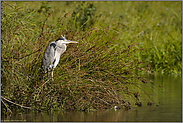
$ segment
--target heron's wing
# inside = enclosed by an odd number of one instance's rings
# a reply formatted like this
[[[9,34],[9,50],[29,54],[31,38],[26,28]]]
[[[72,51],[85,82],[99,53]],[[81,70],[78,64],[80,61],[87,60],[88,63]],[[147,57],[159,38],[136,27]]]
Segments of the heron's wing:
[[[50,46],[50,62],[52,65],[52,67],[56,59],[55,57],[56,55],[55,56],[56,52],[56,44],[55,43],[51,43]]]
[[[53,63],[54,63],[55,58],[56,46],[55,42],[51,42],[46,49],[43,56],[42,63],[42,67],[44,71],[47,71],[51,64],[51,68]]]

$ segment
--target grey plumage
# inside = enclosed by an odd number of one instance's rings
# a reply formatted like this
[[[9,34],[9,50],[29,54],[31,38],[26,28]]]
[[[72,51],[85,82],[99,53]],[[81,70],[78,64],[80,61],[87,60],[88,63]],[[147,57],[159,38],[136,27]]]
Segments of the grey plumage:
[[[60,58],[61,55],[65,52],[67,47],[66,44],[73,43],[77,43],[79,42],[67,40],[63,35],[62,38],[58,38],[56,41],[52,41],[47,47],[43,55],[41,66],[41,67],[44,71],[46,73],[52,70],[53,73],[53,69],[58,65]],[[53,74],[52,77],[53,79]]]
[[[51,69],[53,69],[58,65],[56,64],[54,66],[54,62],[55,64],[56,62],[56,56],[58,61],[59,61],[61,55],[65,52],[66,48],[66,44],[65,46],[63,45],[58,46],[59,44],[60,43],[54,41],[50,43],[47,47],[44,53],[42,61],[42,66],[41,64],[42,69],[46,72],[45,73],[49,71],[51,71]]]

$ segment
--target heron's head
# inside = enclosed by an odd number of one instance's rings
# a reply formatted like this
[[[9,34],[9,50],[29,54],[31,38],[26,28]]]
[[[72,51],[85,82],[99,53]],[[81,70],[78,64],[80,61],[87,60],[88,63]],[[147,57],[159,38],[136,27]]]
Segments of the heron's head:
[[[75,43],[79,43],[77,41],[73,41],[69,40],[66,39],[65,36],[60,35],[63,37],[59,37],[56,41],[61,42],[59,43],[64,44]]]

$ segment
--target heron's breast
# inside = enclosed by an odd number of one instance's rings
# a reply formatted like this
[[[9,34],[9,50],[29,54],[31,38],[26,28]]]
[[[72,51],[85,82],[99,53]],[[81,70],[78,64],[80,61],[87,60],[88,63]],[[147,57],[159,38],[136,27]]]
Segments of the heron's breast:
[[[57,60],[55,60],[53,68],[54,68],[58,65],[60,58],[60,56],[64,53],[66,49],[64,48],[57,48],[55,55],[55,59]]]

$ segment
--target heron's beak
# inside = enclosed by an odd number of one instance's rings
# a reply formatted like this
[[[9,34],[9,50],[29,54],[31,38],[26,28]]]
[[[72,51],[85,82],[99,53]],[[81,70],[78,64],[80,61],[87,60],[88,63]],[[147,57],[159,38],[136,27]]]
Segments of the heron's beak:
[[[62,42],[67,44],[71,43],[79,43],[77,41],[65,40]]]

